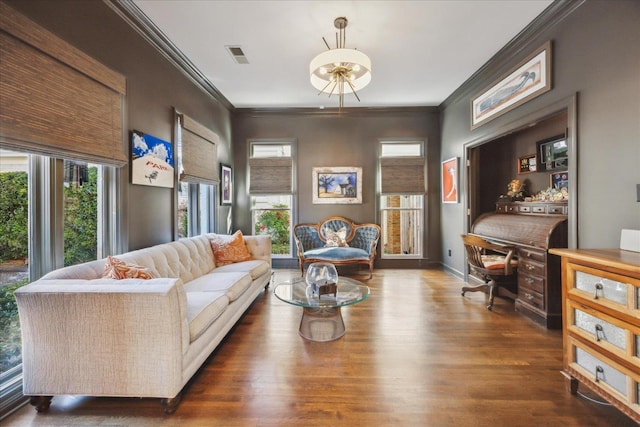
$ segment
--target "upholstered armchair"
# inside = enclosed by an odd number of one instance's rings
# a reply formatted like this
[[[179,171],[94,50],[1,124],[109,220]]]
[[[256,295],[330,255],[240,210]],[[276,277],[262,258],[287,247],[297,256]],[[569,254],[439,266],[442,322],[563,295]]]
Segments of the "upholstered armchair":
[[[376,224],[357,224],[344,217],[334,216],[323,220],[316,224],[297,224],[294,228],[294,235],[301,274],[304,274],[304,264],[316,262],[329,262],[335,265],[364,264],[368,266],[370,279],[372,275],[377,245],[381,232],[380,227]]]

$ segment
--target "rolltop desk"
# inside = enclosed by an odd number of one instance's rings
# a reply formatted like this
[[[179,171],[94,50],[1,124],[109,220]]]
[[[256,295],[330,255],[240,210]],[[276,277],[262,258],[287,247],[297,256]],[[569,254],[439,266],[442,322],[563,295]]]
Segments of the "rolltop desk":
[[[498,202],[496,206],[496,212],[482,214],[474,222],[471,228],[471,233],[502,244],[515,246],[518,259],[517,290],[514,309],[549,329],[560,329],[562,325],[561,281],[560,258],[547,252],[551,248],[566,248],[568,239],[567,216],[567,202],[554,203],[534,202]]]

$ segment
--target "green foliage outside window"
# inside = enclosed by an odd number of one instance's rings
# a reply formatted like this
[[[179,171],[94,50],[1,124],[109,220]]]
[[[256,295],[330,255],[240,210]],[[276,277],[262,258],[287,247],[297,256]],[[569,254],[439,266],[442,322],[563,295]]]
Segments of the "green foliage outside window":
[[[256,235],[270,235],[272,240],[272,254],[290,254],[290,219],[289,212],[286,205],[274,205],[274,210],[265,210],[258,214],[254,231]]]
[[[24,279],[16,283],[0,288],[0,333],[3,337],[0,341],[0,372],[4,372],[22,362],[21,349],[21,336],[17,306],[14,295],[14,291],[28,282],[28,279]]]
[[[2,172],[0,178],[0,228],[0,262],[12,260],[26,260],[28,256],[28,176],[26,172]]]
[[[78,185],[74,183],[64,187],[65,208],[64,231],[64,265],[69,266],[97,259],[97,167],[89,167],[88,172],[88,182]]]

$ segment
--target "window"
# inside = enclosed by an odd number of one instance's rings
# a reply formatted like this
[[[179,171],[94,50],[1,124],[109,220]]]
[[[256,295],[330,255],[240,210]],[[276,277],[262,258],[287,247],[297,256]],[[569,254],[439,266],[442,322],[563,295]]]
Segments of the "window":
[[[380,213],[382,233],[381,238],[382,251],[381,256],[385,258],[421,258],[423,254],[423,232],[425,177],[424,166],[423,141],[382,141],[380,145],[379,169]]]
[[[251,141],[250,145],[249,174],[249,191],[251,195],[252,227],[254,235],[270,235],[272,239],[272,256],[277,257],[292,257],[292,241],[291,226],[293,199],[293,187],[292,183],[293,167],[293,143],[280,141]]]
[[[180,178],[177,187],[177,238],[183,238],[201,234],[215,232],[215,226],[218,184],[217,179],[217,158],[215,155],[198,157],[201,152],[198,148],[203,148],[207,151],[215,150],[215,143],[191,131],[196,127],[203,133],[207,133],[208,138],[217,140],[217,136],[192,120],[180,114],[176,114],[177,126],[177,161]],[[216,170],[215,174],[210,174],[211,170]],[[201,160],[205,164],[198,164]],[[186,138],[182,137],[186,134]]]
[[[0,232],[0,333],[3,338],[0,344],[0,398],[3,402],[1,416],[15,409],[22,401],[21,383],[22,368],[20,326],[14,294],[16,289],[54,269],[104,257],[119,247],[119,233],[116,229],[117,221],[109,215],[109,204],[113,204],[113,212],[117,211],[116,182],[117,168],[79,161],[46,157],[25,152],[11,151],[0,148],[0,215],[3,219]]]

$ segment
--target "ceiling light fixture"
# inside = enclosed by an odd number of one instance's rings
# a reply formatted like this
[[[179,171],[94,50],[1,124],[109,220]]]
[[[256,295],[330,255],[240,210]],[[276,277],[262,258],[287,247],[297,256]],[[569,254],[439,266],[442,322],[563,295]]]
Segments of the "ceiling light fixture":
[[[349,21],[344,17],[339,17],[334,20],[334,25],[339,31],[336,35],[336,49],[331,49],[325,38],[322,38],[328,50],[316,56],[310,63],[310,74],[311,84],[319,91],[318,95],[326,92],[330,97],[334,94],[339,95],[339,108],[342,109],[344,105],[344,94],[353,93],[360,102],[357,92],[369,84],[371,80],[371,61],[367,55],[357,50],[345,48],[346,36],[345,29]]]

